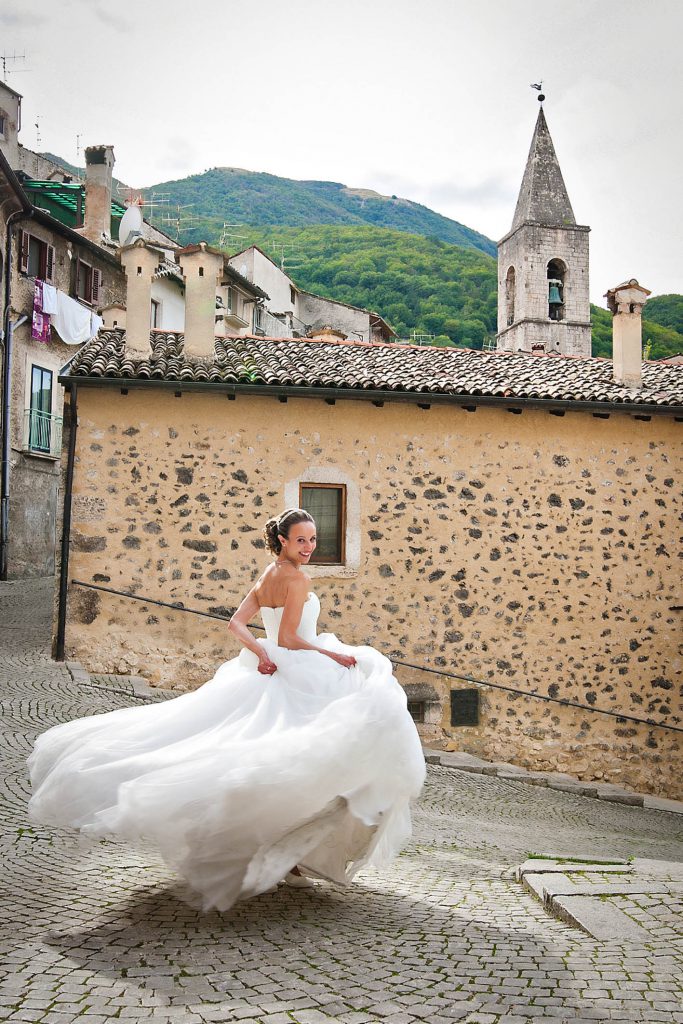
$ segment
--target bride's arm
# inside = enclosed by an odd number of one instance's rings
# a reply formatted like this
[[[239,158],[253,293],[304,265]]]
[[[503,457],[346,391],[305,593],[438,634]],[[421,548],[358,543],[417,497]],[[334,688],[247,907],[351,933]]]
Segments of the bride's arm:
[[[258,671],[264,674],[272,675],[276,670],[277,666],[271,661],[264,649],[252,635],[247,627],[247,623],[259,610],[260,606],[253,588],[244,599],[229,621],[228,629],[238,640],[242,646],[248,649],[258,657],[259,661]]]
[[[315,651],[325,655],[346,668],[356,664],[355,657],[340,654],[315,646],[302,639],[297,633],[297,629],[301,620],[304,606],[308,596],[310,582],[306,576],[301,575],[298,579],[292,580],[288,588],[278,635],[278,645],[290,650],[304,650]]]

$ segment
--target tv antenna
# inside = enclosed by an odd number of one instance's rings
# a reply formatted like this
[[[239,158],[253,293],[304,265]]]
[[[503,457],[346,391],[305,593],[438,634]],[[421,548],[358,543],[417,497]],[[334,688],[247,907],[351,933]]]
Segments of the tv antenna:
[[[35,130],[36,128],[36,144],[39,148],[42,143],[42,139],[40,131],[40,115],[36,115]]]
[[[76,136],[76,156],[78,160],[81,152],[81,146],[80,141],[82,137],[82,133],[78,133]]]
[[[436,335],[419,332],[414,329],[411,333],[411,342],[415,345],[432,345]]]
[[[160,227],[175,229],[175,241],[179,240],[181,232],[196,226],[197,222],[197,216],[193,214],[187,214],[183,212],[194,206],[194,204],[177,204],[175,208],[175,214],[168,211],[164,211],[161,216],[160,223]]]
[[[25,68],[21,69],[17,68],[7,68],[7,63],[14,61],[22,61],[26,59],[25,53],[17,54],[15,49],[14,53],[10,54],[3,52],[0,56],[0,62],[2,65],[3,82],[7,80],[7,74],[24,73],[31,69]]]
[[[296,269],[302,266],[305,258],[305,255],[296,243],[276,243],[270,243],[270,247],[277,255],[277,260],[282,271],[286,273],[288,269]]]
[[[241,223],[234,223],[224,222],[219,241],[220,248],[230,251],[238,251],[246,247],[240,244],[248,240],[248,235],[238,233],[239,229],[244,229],[245,225]]]
[[[151,217],[155,208],[159,206],[165,205],[170,203],[170,192],[156,192],[152,191],[150,198],[143,198],[144,206],[148,208],[149,214],[147,214]]]

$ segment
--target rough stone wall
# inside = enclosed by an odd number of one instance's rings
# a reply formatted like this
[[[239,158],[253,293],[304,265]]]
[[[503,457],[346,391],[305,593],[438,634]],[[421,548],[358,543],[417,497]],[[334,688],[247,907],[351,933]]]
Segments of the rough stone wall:
[[[63,343],[55,332],[50,344],[43,344],[31,338],[31,316],[33,308],[34,279],[18,272],[19,231],[23,229],[55,247],[54,285],[66,293],[70,292],[72,258],[75,251],[65,238],[41,224],[30,220],[20,222],[13,242],[12,304],[14,318],[25,312],[30,319],[13,333],[11,398],[10,507],[9,571],[10,579],[51,575],[55,570],[55,518],[59,492],[59,465],[51,458],[24,451],[25,411],[30,405],[30,367],[35,364],[53,372],[52,413],[60,418],[63,410],[63,388],[57,382],[58,373],[77,348]],[[101,305],[125,299],[125,281],[122,272],[83,247],[82,258],[102,271]]]
[[[536,225],[525,225],[504,238],[498,245],[498,317],[499,347],[512,351],[531,351],[531,345],[540,339],[559,353],[588,357],[591,353],[589,282],[589,234],[586,228],[553,228]],[[555,324],[548,318],[548,298],[547,265],[551,259],[561,259],[567,267],[564,289],[564,321]],[[514,266],[516,276],[515,321],[522,321],[518,326],[507,329],[506,276],[510,266]]]
[[[512,352],[533,352],[535,346],[542,346],[543,352],[555,352],[585,358],[591,357],[591,326],[574,323],[570,323],[565,320],[557,322],[546,319],[542,321],[525,320],[510,327],[498,336],[497,350]]]
[[[297,316],[308,325],[317,330],[329,325],[334,329],[344,332],[350,339],[357,340],[360,334],[365,341],[370,341],[370,318],[367,312],[351,308],[341,303],[318,296],[303,293],[298,296],[298,307]]]
[[[314,585],[322,600],[321,626],[354,643],[370,643],[399,660],[606,710],[680,724],[680,613],[670,609],[680,601],[676,519],[680,509],[680,426],[664,416],[645,423],[619,413],[606,420],[577,412],[558,417],[541,410],[516,415],[484,406],[471,413],[456,407],[338,402],[333,408],[320,401],[185,394],[107,390],[81,391],[69,577],[210,612],[229,614],[268,561],[260,533],[266,518],[283,506],[286,484],[312,465],[331,467],[359,483],[360,507],[360,569],[345,576],[317,574]],[[415,698],[429,702],[425,738],[483,755],[679,795],[683,759],[678,734],[484,687],[479,726],[450,728],[449,690],[472,684],[399,668],[398,675]],[[153,682],[193,687],[237,651],[222,622],[73,586],[69,598],[67,652],[95,671],[141,672]]]

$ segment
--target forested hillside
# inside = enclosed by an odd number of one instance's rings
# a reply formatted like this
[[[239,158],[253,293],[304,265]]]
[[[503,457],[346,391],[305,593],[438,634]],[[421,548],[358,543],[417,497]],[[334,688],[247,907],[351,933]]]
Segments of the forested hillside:
[[[497,279],[495,259],[477,251],[447,244],[437,239],[370,227],[313,226],[300,229],[281,227],[248,229],[248,244],[258,244],[277,261],[282,252],[297,265],[288,271],[299,287],[346,302],[375,310],[389,321],[401,338],[409,338],[413,331],[434,336],[434,344],[481,348],[485,338],[495,338],[497,327]],[[662,358],[683,350],[683,334],[644,318],[643,339],[651,358]],[[606,310],[592,305],[593,355],[612,356],[612,315]],[[662,297],[682,301],[681,296]],[[650,299],[647,309],[658,299]]]
[[[249,238],[270,253],[277,254],[277,243],[295,243],[293,260],[299,265],[289,273],[302,288],[346,302],[375,310],[388,320],[401,337],[407,338],[414,329],[435,336],[439,343],[481,347],[485,337],[496,331],[496,264],[493,258],[477,251],[447,244],[438,240],[378,228],[318,226],[296,230],[286,228],[254,229]]]
[[[645,305],[644,314],[649,321],[674,330],[683,336],[683,295],[677,294],[667,294],[650,298]]]

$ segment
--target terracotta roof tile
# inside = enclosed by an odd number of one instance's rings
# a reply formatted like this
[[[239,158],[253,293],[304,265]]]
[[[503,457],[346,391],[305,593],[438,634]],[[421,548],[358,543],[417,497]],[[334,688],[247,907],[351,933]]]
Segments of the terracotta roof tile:
[[[683,406],[683,365],[647,361],[643,363],[643,388],[634,389],[614,383],[611,361],[603,358],[584,359],[548,354],[485,352],[455,348],[419,347],[401,344],[237,336],[216,339],[213,361],[185,356],[183,334],[152,331],[149,354],[145,359],[135,358],[125,350],[125,335],[115,330],[105,331],[82,348],[70,365],[68,376],[120,380],[148,380],[200,384],[244,385],[289,388],[346,389],[360,392],[409,393],[458,397],[497,397],[512,400],[551,400],[559,403],[578,402]]]

